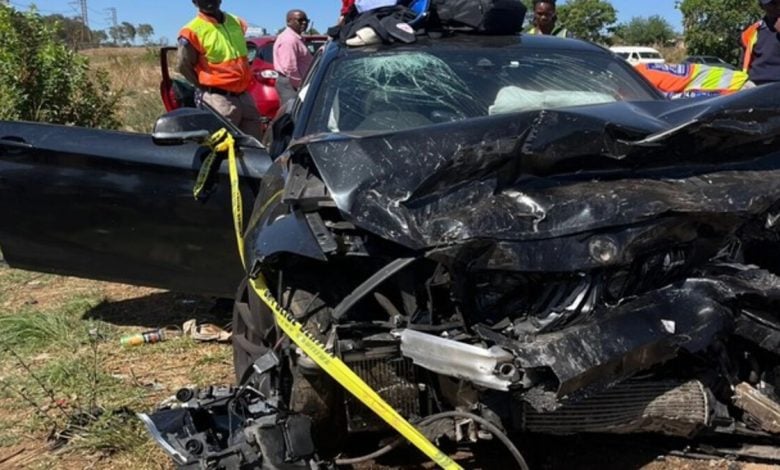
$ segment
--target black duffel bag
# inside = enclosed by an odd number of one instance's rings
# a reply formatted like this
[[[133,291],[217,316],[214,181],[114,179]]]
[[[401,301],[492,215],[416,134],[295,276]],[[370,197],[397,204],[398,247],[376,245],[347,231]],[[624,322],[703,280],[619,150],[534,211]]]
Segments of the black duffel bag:
[[[501,35],[519,33],[522,29],[526,12],[526,8],[521,0],[432,0],[431,4],[432,10],[432,18],[443,29],[475,32],[479,33]]]

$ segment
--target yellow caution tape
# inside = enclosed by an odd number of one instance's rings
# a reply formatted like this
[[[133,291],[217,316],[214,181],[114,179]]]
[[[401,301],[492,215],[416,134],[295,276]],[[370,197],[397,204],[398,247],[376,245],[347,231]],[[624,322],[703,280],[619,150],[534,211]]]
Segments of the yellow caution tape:
[[[441,468],[450,470],[463,468],[441,451],[417,429],[404,418],[340,359],[327,351],[321,343],[303,329],[303,325],[295,320],[294,316],[277,302],[267,285],[261,273],[256,279],[249,278],[249,284],[254,291],[273,313],[278,325],[302,351],[335,380],[432,460]],[[234,139],[225,128],[210,136],[206,144],[212,151],[212,155],[227,151],[228,157],[234,227],[240,257],[244,266],[246,266],[243,238],[243,212],[238,177],[238,170]],[[209,170],[200,172],[204,175],[199,190],[196,183],[196,198],[202,188]],[[208,159],[204,164],[213,164],[214,158]]]

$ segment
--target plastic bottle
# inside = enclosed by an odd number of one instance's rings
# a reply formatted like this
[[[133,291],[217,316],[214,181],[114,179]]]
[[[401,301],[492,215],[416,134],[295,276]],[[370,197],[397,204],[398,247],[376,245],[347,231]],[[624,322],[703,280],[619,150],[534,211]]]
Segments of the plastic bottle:
[[[120,339],[121,346],[137,346],[145,344],[151,344],[164,341],[169,338],[182,335],[179,331],[170,329],[160,328],[162,329],[157,329],[125,336]]]

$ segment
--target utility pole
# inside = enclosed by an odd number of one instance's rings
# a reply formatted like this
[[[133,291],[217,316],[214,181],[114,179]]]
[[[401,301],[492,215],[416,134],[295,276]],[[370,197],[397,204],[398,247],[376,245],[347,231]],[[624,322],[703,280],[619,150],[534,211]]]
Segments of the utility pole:
[[[87,0],[80,0],[81,13],[82,21],[84,25],[88,30],[89,28],[88,11]]]
[[[110,13],[109,21],[111,22],[112,26],[116,27],[118,25],[117,14],[117,9],[113,7],[109,8],[107,8],[104,10]]]
[[[81,0],[77,1],[72,1],[68,3],[76,12],[76,6],[79,6],[81,11],[79,18],[83,25],[87,28],[89,28],[89,26],[87,0]]]

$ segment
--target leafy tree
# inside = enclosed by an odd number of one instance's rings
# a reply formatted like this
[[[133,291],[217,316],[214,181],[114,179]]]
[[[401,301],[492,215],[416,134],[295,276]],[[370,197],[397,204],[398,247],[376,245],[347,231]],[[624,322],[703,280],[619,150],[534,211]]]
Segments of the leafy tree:
[[[648,18],[636,17],[632,18],[630,22],[618,25],[615,31],[615,35],[619,37],[622,42],[633,45],[647,45],[664,44],[672,40],[676,37],[676,33],[670,24],[663,17],[655,15]]]
[[[108,34],[111,38],[114,44],[118,44],[122,41],[123,37],[123,31],[121,27],[119,26],[113,26],[108,29]]]
[[[740,34],[747,26],[761,18],[763,14],[757,2],[752,0],[680,0],[677,5],[683,16],[684,22],[686,46],[690,55],[715,55],[731,63],[737,63],[741,52],[739,41]]]
[[[617,19],[617,14],[615,9],[609,1],[605,0],[570,0],[566,3],[557,6],[558,19],[560,24],[568,29],[575,37],[599,43],[605,43],[609,40],[610,34]]]
[[[101,30],[95,30],[97,31],[92,31],[92,38],[95,43],[100,44],[104,43],[108,41],[108,36],[106,32]]]
[[[91,42],[92,31],[88,28],[79,20],[72,18],[68,18],[59,14],[45,16],[41,18],[56,31],[56,35],[59,40],[73,48],[77,48],[82,45]]]
[[[130,44],[134,42],[136,37],[137,33],[135,26],[128,22],[122,22],[119,26],[122,40],[127,44]]]
[[[0,6],[0,119],[43,121],[55,123],[114,128],[118,127],[115,112],[119,97],[110,91],[107,76],[103,73],[94,73],[90,71],[87,59],[61,43],[58,37],[58,30],[34,11],[22,13],[8,7]]]
[[[154,28],[149,24],[139,24],[136,29],[137,34],[145,44],[149,44],[149,40],[154,34]]]

